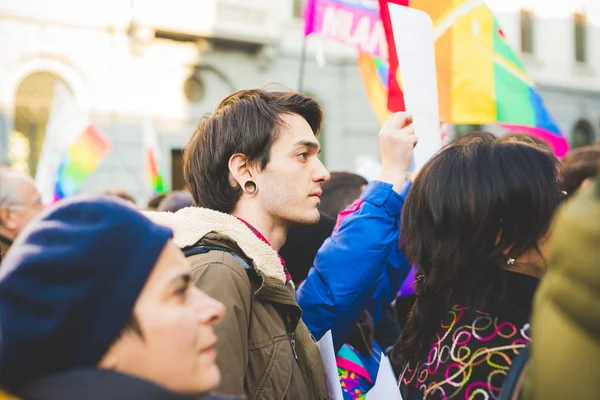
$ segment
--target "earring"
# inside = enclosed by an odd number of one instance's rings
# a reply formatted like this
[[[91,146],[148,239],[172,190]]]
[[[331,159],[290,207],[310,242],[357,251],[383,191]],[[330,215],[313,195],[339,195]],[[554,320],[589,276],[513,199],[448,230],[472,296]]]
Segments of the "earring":
[[[244,192],[248,194],[252,194],[256,193],[257,189],[257,186],[255,182],[251,180],[249,180],[245,182],[243,188]]]

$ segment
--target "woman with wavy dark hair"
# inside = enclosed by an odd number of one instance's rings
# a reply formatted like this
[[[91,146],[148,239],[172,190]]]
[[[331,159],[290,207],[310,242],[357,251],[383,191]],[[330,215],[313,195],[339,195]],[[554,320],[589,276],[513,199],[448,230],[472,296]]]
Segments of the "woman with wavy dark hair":
[[[417,176],[403,208],[401,228],[405,253],[417,268],[417,297],[405,330],[393,350],[392,359],[402,374],[399,382],[404,399],[480,399],[497,398],[512,361],[530,340],[529,331],[530,311],[533,294],[545,269],[544,249],[552,216],[564,196],[561,191],[558,160],[537,146],[509,139],[498,138],[486,132],[464,137],[450,144],[428,162]]]

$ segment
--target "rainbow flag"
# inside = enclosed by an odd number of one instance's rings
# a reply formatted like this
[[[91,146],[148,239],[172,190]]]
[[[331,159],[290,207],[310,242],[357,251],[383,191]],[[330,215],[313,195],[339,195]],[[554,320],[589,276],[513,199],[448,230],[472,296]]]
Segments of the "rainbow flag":
[[[79,192],[81,186],[91,173],[95,170],[112,147],[110,140],[99,128],[91,123],[82,133],[76,141],[68,147],[59,168],[54,193],[54,201],[73,195]]]
[[[400,83],[398,64],[387,3],[393,3],[418,9],[429,14],[433,21],[436,38],[436,56],[440,112],[441,119],[452,124],[485,124],[498,123],[507,130],[532,134],[546,141],[560,158],[568,149],[568,144],[554,120],[547,110],[533,81],[526,71],[522,62],[505,40],[504,35],[495,17],[482,0],[379,0],[381,16],[388,41],[390,68],[390,79]],[[388,108],[393,111],[403,111],[402,93],[398,86],[389,85]]]
[[[360,53],[358,61],[359,68],[367,94],[370,103],[379,121],[383,124],[391,114],[387,107],[388,89],[389,64],[384,60],[364,53]]]
[[[152,123],[147,121],[144,125],[144,149],[145,171],[145,178],[148,189],[149,188],[152,195],[161,194],[165,193],[166,191],[163,178],[160,172],[160,154],[157,136]]]

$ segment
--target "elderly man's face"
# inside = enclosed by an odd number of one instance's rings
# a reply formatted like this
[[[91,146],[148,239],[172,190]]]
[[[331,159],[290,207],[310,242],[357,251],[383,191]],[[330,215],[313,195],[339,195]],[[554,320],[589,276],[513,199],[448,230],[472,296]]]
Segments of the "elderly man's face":
[[[41,201],[40,195],[36,188],[32,179],[28,176],[15,173],[12,178],[12,186],[16,192],[15,201],[0,208],[0,221],[3,235],[13,240],[17,237],[24,228],[44,207]]]

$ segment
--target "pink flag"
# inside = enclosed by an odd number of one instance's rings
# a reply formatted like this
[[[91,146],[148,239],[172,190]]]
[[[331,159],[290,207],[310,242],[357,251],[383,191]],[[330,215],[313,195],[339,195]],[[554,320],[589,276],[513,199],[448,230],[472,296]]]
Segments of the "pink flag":
[[[308,0],[304,11],[305,35],[314,34],[337,41],[355,48],[361,52],[383,59],[387,59],[388,55],[387,41],[380,16],[378,0]]]
[[[553,150],[556,156],[560,158],[565,156],[569,149],[569,145],[566,139],[561,135],[542,128],[517,124],[499,123],[499,126],[509,132],[527,134],[545,141]]]

